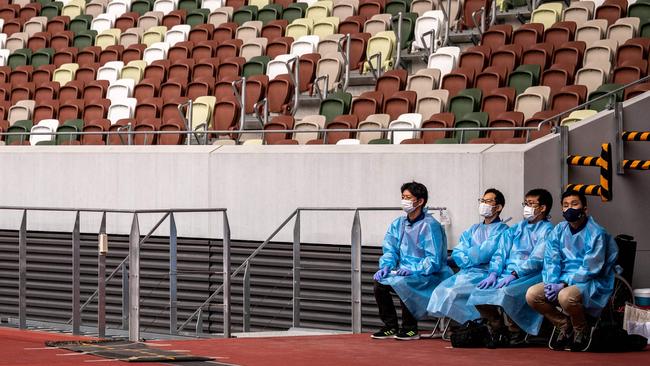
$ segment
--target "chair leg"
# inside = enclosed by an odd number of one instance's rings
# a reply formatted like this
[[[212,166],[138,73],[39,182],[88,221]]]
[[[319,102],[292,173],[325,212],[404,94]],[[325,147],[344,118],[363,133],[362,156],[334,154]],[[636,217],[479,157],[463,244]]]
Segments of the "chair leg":
[[[421,335],[421,338],[428,338],[426,339],[432,338],[436,338],[436,331],[437,331],[442,319],[444,318],[437,318],[437,320],[435,324],[431,333],[429,335],[429,333]]]
[[[450,341],[450,338],[451,334],[448,334],[448,332],[452,319],[450,318],[446,320],[448,321],[447,322],[445,326],[444,330],[442,334],[442,339],[446,341]]]

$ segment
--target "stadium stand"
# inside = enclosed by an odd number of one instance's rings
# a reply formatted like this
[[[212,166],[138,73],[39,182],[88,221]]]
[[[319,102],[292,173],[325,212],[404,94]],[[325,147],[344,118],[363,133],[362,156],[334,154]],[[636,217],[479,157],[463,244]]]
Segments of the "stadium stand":
[[[438,113],[453,113],[456,119],[446,127],[536,126],[543,116],[554,116],[647,75],[650,28],[650,1],[608,0],[598,4],[589,1],[541,3],[532,11],[530,21],[518,26],[509,23],[495,24],[511,4],[497,1],[452,1],[449,21],[443,3],[428,1],[325,0],[304,2],[276,1],[128,1],[43,1],[28,3],[24,1],[1,4],[0,65],[2,131],[23,131],[21,126],[34,125],[28,132],[59,132],[106,131],[113,129],[138,131],[143,120],[156,120],[146,124],[148,131],[184,131],[187,124],[193,129],[234,131],[220,137],[243,143],[247,138],[261,139],[261,134],[240,133],[247,129],[262,130],[278,116],[292,116],[298,129],[310,124],[309,114],[324,113],[326,120],[314,139],[299,138],[299,143],[335,144],[338,138],[325,138],[323,129],[353,129],[340,138],[371,142],[357,131],[371,114],[389,114],[390,123],[373,126],[392,129],[434,126],[417,122],[435,120]],[[493,138],[490,130],[471,133],[471,138],[439,140],[420,130],[400,142],[527,142],[544,134],[513,130],[514,139]],[[5,144],[85,144],[110,143],[110,138],[36,138],[3,136]],[[217,97],[209,115],[189,118],[174,111],[172,105],[192,100],[192,110],[200,107],[204,96]],[[134,143],[187,144],[186,133],[153,139],[133,139]],[[19,120],[10,112],[21,101],[33,101],[33,106]],[[625,100],[647,89],[647,83],[633,86],[615,97]],[[456,37],[468,33],[478,44],[458,42],[451,46],[447,29]],[[499,118],[503,113],[523,112],[523,121]],[[334,121],[334,117],[349,113],[357,118],[355,122]],[[600,111],[608,102],[594,102],[588,109]],[[263,138],[265,144],[285,143],[286,139]],[[56,125],[39,126],[42,120],[59,121]],[[121,119],[134,120],[120,127],[116,126]],[[108,130],[98,120],[110,120]],[[479,23],[477,9],[484,13]],[[485,112],[488,118],[475,118]],[[408,76],[404,64],[413,72]],[[401,137],[403,132],[389,133]]]

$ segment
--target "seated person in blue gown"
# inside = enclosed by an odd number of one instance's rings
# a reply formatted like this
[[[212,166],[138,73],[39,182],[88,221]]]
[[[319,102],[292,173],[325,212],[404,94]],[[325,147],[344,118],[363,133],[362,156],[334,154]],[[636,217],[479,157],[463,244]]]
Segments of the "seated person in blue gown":
[[[593,328],[589,324],[587,316],[598,317],[613,292],[615,271],[618,248],[613,238],[587,214],[587,202],[584,194],[568,191],[562,195],[562,208],[565,221],[558,224],[547,239],[544,260],[544,267],[542,275],[543,282],[531,287],[526,294],[528,304],[552,322],[555,328],[549,342],[549,347],[554,350],[586,351],[589,347]],[[566,314],[558,309],[558,305]]]
[[[448,317],[461,324],[480,317],[480,315],[474,306],[467,306],[467,300],[480,281],[488,275],[488,265],[496,249],[497,239],[500,233],[509,228],[500,218],[500,214],[505,205],[505,199],[502,193],[496,189],[492,188],[485,191],[483,197],[479,199],[478,211],[483,220],[473,225],[462,233],[458,244],[453,250],[451,258],[460,269],[458,273],[440,283],[434,291],[428,305],[427,309],[430,315],[436,317]]]
[[[483,318],[487,319],[491,337],[487,344],[489,348],[518,345],[524,342],[526,333],[537,335],[543,319],[541,315],[527,305],[525,295],[528,288],[540,282],[546,237],[554,226],[547,220],[552,206],[552,195],[544,189],[532,189],[525,196],[523,215],[524,219],[500,234],[498,240],[497,247],[488,267],[489,274],[470,295],[467,304],[475,306]]]
[[[427,314],[426,308],[434,288],[443,280],[451,276],[452,272],[447,265],[447,246],[444,228],[427,211],[428,192],[425,186],[416,182],[402,184],[401,191],[402,207],[406,214],[394,220],[385,235],[382,246],[383,254],[379,261],[379,269],[374,276],[374,293],[384,327],[371,336],[376,339],[395,338],[401,340],[420,339],[417,320],[425,318]],[[402,312],[402,327],[398,329],[398,318],[391,293],[396,293],[400,300]]]

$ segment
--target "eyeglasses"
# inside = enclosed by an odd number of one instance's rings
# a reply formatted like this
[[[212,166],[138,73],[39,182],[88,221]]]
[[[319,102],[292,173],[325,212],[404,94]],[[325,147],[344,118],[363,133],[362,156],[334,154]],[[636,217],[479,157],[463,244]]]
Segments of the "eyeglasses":
[[[494,204],[497,202],[493,199],[486,199],[488,200],[481,198],[479,198],[478,201],[480,203],[493,204]]]
[[[540,204],[538,202],[524,201],[526,202],[522,202],[522,207],[526,207],[526,206],[535,208],[539,207]]]

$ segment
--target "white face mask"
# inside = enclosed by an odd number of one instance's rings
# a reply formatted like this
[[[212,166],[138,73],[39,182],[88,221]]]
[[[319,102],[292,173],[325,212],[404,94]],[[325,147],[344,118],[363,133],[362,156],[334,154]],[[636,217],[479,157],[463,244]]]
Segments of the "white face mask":
[[[535,213],[535,207],[525,206],[523,210],[523,216],[526,220],[531,221],[537,216]]]
[[[492,216],[494,206],[484,203],[480,203],[479,206],[479,215],[483,217],[488,217]]]
[[[403,210],[407,213],[409,213],[413,212],[416,208],[414,205],[413,201],[409,200],[401,200],[401,205]]]

